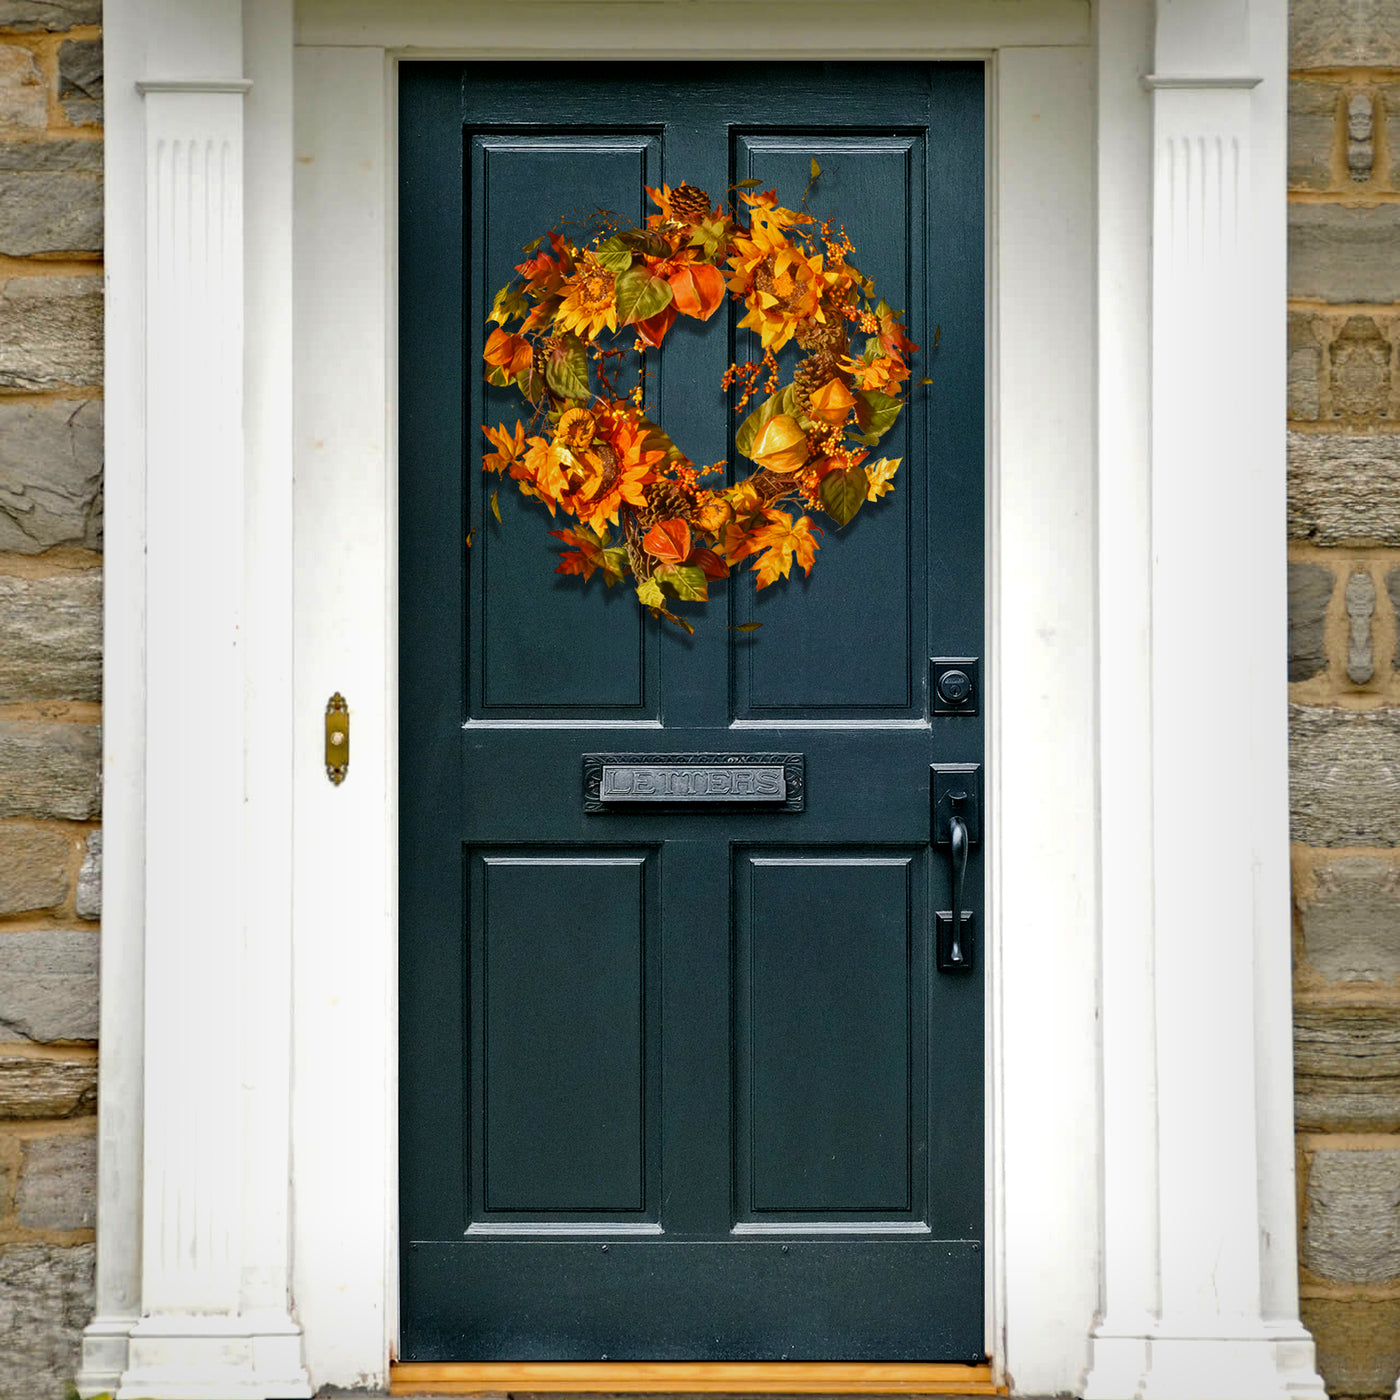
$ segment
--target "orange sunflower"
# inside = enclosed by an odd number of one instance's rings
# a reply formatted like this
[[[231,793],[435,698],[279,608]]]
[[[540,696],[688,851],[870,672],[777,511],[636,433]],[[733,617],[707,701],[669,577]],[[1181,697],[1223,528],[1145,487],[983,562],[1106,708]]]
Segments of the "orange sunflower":
[[[609,442],[601,443],[581,455],[586,470],[574,499],[575,512],[582,521],[599,531],[618,522],[619,512],[624,502],[641,510],[647,505],[643,487],[658,479],[656,468],[665,455],[664,450],[644,446],[651,426],[633,418],[620,416],[610,425]]]
[[[592,339],[604,327],[615,331],[617,327],[617,312],[615,300],[615,279],[613,273],[601,265],[591,253],[585,251],[574,273],[562,284],[563,300],[555,314],[555,327],[561,333],[573,331],[586,340]]]

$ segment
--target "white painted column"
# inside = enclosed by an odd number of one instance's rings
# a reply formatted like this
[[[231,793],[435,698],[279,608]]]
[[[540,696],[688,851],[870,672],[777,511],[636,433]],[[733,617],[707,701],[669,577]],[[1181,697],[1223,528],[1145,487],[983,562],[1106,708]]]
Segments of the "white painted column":
[[[284,127],[283,286],[274,249],[261,252],[246,286],[244,7],[238,0],[117,0],[107,11],[108,38],[127,61],[142,110],[114,133],[121,152],[108,172],[109,228],[118,223],[117,260],[108,264],[115,295],[142,307],[120,386],[140,410],[122,418],[108,457],[127,506],[143,503],[144,568],[123,569],[107,605],[123,611],[121,648],[138,659],[145,708],[118,738],[145,813],[139,877],[118,912],[122,966],[139,971],[139,995],[119,997],[103,1030],[123,1071],[104,1104],[123,1113],[128,1145],[103,1140],[99,1253],[104,1257],[97,1316],[85,1344],[84,1391],[117,1381],[117,1396],[132,1400],[265,1400],[310,1395],[297,1328],[289,1318],[290,871],[290,408],[264,372],[245,377],[245,294],[251,294],[254,334],[267,333],[268,370],[289,377],[290,323],[279,343],[268,297],[281,295],[290,276],[290,47],[289,7],[272,42],[284,47],[285,100],[263,105],[272,142]],[[255,192],[276,203],[276,181]]]
[[[1087,1394],[1171,1399],[1323,1396],[1310,1340],[1298,1320],[1291,1158],[1291,1071],[1284,642],[1283,409],[1269,385],[1283,382],[1283,114],[1285,7],[1249,7],[1245,0],[1158,0],[1151,76],[1152,178],[1150,519],[1151,523],[1151,906],[1132,910],[1105,900],[1104,995],[1105,1299]],[[1127,519],[1121,483],[1107,478],[1133,465],[1101,452],[1101,530],[1107,534]],[[1106,635],[1103,690],[1106,708],[1124,684]],[[1106,750],[1104,799],[1127,800]],[[1251,621],[1232,629],[1228,611]]]

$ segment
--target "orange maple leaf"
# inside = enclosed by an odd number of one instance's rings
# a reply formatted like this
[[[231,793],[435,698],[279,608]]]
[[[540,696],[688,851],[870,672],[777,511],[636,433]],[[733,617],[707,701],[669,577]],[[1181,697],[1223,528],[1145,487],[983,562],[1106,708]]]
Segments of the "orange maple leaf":
[[[502,472],[511,467],[524,451],[526,444],[524,424],[517,422],[512,433],[502,422],[496,431],[483,424],[482,431],[496,451],[484,455],[482,465],[484,470]]]
[[[795,520],[784,511],[769,508],[764,513],[765,523],[752,532],[750,551],[760,555],[753,566],[757,576],[757,588],[761,589],[789,575],[794,561],[810,574],[818,547],[811,519],[804,515]]]

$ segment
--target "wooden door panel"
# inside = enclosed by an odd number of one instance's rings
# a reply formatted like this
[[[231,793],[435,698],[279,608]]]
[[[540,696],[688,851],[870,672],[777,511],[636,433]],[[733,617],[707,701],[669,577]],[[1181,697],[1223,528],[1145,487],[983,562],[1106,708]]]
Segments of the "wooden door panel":
[[[542,526],[540,505],[522,498],[511,482],[482,476],[480,424],[517,421],[520,395],[486,385],[476,371],[489,327],[482,312],[469,318],[470,414],[467,432],[475,469],[469,473],[469,520],[495,523],[488,502],[493,493],[502,518],[497,528],[477,528],[469,558],[473,573],[468,627],[475,717],[655,717],[659,701],[657,657],[641,612],[625,589],[606,590],[600,578],[588,587],[554,573],[558,546]],[[645,217],[645,186],[660,179],[659,137],[649,132],[548,132],[477,133],[470,143],[470,211],[485,235],[473,246],[473,306],[489,311],[495,291],[511,279],[530,245],[565,212],[583,220],[601,207],[635,223]],[[557,207],[560,189],[587,190],[590,203],[568,211]]]
[[[924,700],[919,679],[924,660],[927,532],[927,497],[917,463],[927,455],[926,416],[917,394],[875,451],[875,455],[904,459],[895,492],[839,530],[826,517],[818,568],[791,588],[736,589],[736,616],[763,624],[762,646],[735,642],[737,716],[741,718],[923,716]],[[807,199],[811,214],[845,228],[857,251],[852,261],[877,284],[878,292],[929,340],[922,277],[915,282],[910,269],[924,265],[924,139],[921,134],[741,133],[735,137],[734,162],[739,178],[758,178],[762,187],[796,192],[808,186],[813,159],[823,171]],[[790,344],[779,357],[788,372],[800,351]],[[852,350],[859,353],[865,338],[853,331]]]
[[[771,849],[741,851],[736,860],[736,1177],[741,1221],[814,1227],[833,1220],[914,1220],[914,1176],[924,1165],[922,1042],[926,933],[914,916],[923,903],[918,857],[912,852],[779,853]]]
[[[487,853],[474,862],[478,888],[471,958],[478,1094],[476,1154],[479,1172],[477,1223],[501,1219],[503,1211],[533,1218],[633,1217],[647,1208],[647,1099],[655,1097],[658,1018],[647,1011],[657,899],[648,893],[648,864],[655,865],[655,853]]]

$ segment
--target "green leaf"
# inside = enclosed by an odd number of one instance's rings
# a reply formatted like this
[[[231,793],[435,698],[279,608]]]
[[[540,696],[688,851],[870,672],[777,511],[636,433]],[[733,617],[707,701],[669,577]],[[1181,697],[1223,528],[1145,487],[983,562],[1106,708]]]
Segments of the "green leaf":
[[[609,588],[622,580],[628,567],[628,553],[624,545],[603,549],[603,566],[605,581]]]
[[[564,341],[562,350],[557,349],[550,354],[546,366],[545,377],[549,387],[555,394],[568,399],[587,399],[591,394],[588,360],[583,345],[577,336],[569,335]]]
[[[615,299],[620,322],[626,324],[648,319],[662,311],[671,302],[673,294],[668,282],[651,274],[645,266],[637,266],[622,274],[616,281]]]
[[[652,576],[677,598],[684,601],[705,601],[708,597],[707,581],[703,572],[698,566],[680,564],[662,566]]]
[[[753,178],[736,182],[734,188],[739,189],[746,189],[758,187],[763,182],[759,179]]]
[[[653,579],[649,579],[637,585],[637,594],[640,601],[644,606],[660,609],[664,609],[665,597],[658,583]]]
[[[736,625],[731,625],[728,630],[733,630],[739,632],[750,632],[758,630],[763,626],[763,623],[752,621]]]
[[[877,390],[864,390],[857,395],[856,419],[863,432],[856,435],[859,441],[867,445],[874,445],[879,439],[894,423],[902,407],[900,400]]]
[[[618,242],[624,246],[654,257],[668,257],[672,251],[671,245],[662,237],[646,229],[628,229],[614,236]]]
[[[495,518],[499,524],[502,520],[498,500],[498,490],[493,490],[490,497],[490,507]]]
[[[919,386],[929,385],[933,382],[930,376],[925,376],[918,381]]]
[[[503,326],[510,321],[521,319],[528,313],[529,303],[521,290],[512,282],[501,288],[495,295],[489,321]]]
[[[594,254],[597,261],[605,268],[616,275],[626,272],[632,265],[633,253],[618,236],[613,236],[599,245]]]
[[[544,240],[542,236],[533,240],[522,247],[522,252],[529,254],[533,253],[541,247]]]
[[[811,179],[815,180],[819,178],[821,174],[821,167],[814,156],[810,162],[810,173]]]
[[[822,478],[819,487],[819,495],[823,508],[842,527],[848,524],[858,512],[866,498],[868,483],[864,469],[860,466],[852,466],[845,469],[832,471]]]

